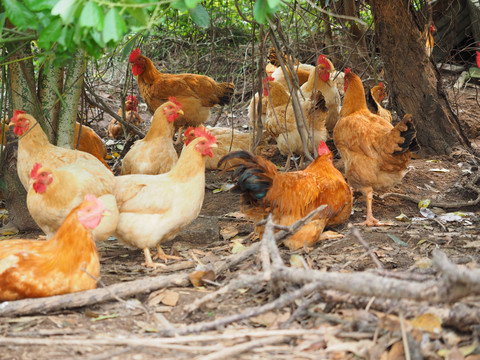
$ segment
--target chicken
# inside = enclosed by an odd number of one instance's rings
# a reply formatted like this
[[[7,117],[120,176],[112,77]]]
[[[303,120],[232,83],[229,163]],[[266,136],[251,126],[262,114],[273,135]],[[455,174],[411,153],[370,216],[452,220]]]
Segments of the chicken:
[[[118,219],[118,211],[113,193],[114,181],[113,173],[106,171],[100,162],[79,158],[72,163],[52,169],[35,162],[30,174],[30,186],[27,196],[27,207],[33,219],[49,238],[55,234],[72,209],[79,205],[87,194],[91,194],[97,197],[112,215],[102,220],[101,224],[93,230],[93,236],[96,241],[106,241],[115,230]]]
[[[391,112],[382,107],[381,103],[386,95],[384,85],[381,81],[379,84],[373,87],[367,95],[367,104],[370,108],[372,112],[380,116],[392,124],[392,117]]]
[[[294,69],[296,73],[298,78],[299,86],[301,86],[308,81],[309,76],[311,71],[315,66],[308,64],[297,64],[299,65],[294,65]],[[275,80],[275,81],[279,82],[288,89],[288,85],[282,68],[278,67],[271,75]],[[290,77],[290,81],[293,81],[291,75]],[[287,69],[288,74],[290,74],[288,68]]]
[[[291,153],[302,155],[302,160],[304,153],[303,144],[297,124],[293,107],[289,100],[289,95],[285,88],[278,82],[274,81],[268,84],[268,92],[272,92],[271,96],[272,100],[267,111],[267,119],[265,125],[266,130],[272,137],[276,139],[278,148],[283,155],[287,155],[286,169],[289,168]],[[306,122],[306,126],[311,134],[315,148],[322,141],[326,140],[328,135],[325,126],[325,122],[327,111],[324,99],[321,92],[312,92],[309,98],[304,99],[300,91],[298,95],[300,103]],[[308,151],[313,152],[312,141],[307,141]],[[304,128],[304,137],[308,140],[308,135]]]
[[[249,149],[250,147],[250,134],[223,127],[208,127],[207,129],[216,139],[216,143],[217,147],[212,149],[212,157],[207,157],[205,161],[206,170],[216,170],[219,160],[228,153],[233,151]],[[195,130],[192,126],[185,130],[184,136],[185,146],[187,146],[195,137]],[[233,130],[233,136],[231,135]],[[261,142],[260,145],[264,143]]]
[[[13,131],[19,137],[18,148],[17,171],[20,180],[25,189],[28,191],[29,187],[30,172],[36,162],[40,162],[43,166],[54,169],[64,165],[70,164],[80,158],[96,162],[100,162],[96,157],[83,151],[63,148],[50,144],[46,135],[34,117],[20,110],[15,110],[9,123],[14,125]],[[104,173],[114,174],[104,166]]]
[[[436,30],[435,26],[434,25],[432,21],[429,26],[425,24],[425,29],[423,35],[424,40],[425,38],[425,50],[428,58],[429,57],[430,57],[433,51],[434,45],[434,39],[433,34]]]
[[[269,161],[246,151],[232,152],[220,160],[219,167],[225,162],[229,164],[233,159],[242,160],[242,164],[232,165],[235,169],[233,176],[238,183],[233,190],[242,193],[242,210],[257,223],[271,213],[275,223],[288,226],[305,216],[321,205],[326,204],[328,207],[283,243],[292,251],[307,246],[311,246],[318,241],[343,236],[338,234],[323,233],[325,227],[337,225],[347,221],[351,213],[353,201],[352,191],[340,172],[333,166],[331,153],[325,143],[321,142],[318,147],[318,157],[306,168],[302,171],[286,172],[278,172],[276,166]],[[261,236],[263,228],[256,226],[256,232]]]
[[[138,105],[138,101],[135,95],[129,95],[125,103],[125,112],[126,110],[125,119],[126,121],[138,127],[142,127],[143,123],[143,120],[138,113],[137,107]],[[108,126],[107,132],[109,137],[113,139],[120,139],[124,137],[124,134],[122,124],[113,117]],[[118,115],[122,117],[122,110],[121,107],[118,111]],[[130,130],[131,136],[133,134]]]
[[[267,81],[274,81],[273,77],[268,76],[263,79],[263,93],[262,100],[261,121],[263,126],[265,124],[266,114],[268,106],[268,93],[265,85]],[[257,111],[257,107],[259,103],[260,97],[258,91],[251,100],[248,109],[248,116],[250,125],[253,129],[254,125],[254,120],[256,116]]]
[[[234,84],[226,82],[218,83],[208,76],[193,74],[168,74],[159,72],[155,67],[151,60],[140,53],[140,49],[136,48],[130,55],[129,60],[132,65],[132,72],[137,78],[139,90],[142,96],[147,104],[149,111],[153,114],[158,107],[167,100],[169,96],[174,96],[182,104],[184,113],[175,123],[175,128],[180,128],[184,126],[196,126],[205,122],[210,116],[210,108],[216,105],[228,105],[231,101],[235,88]]]
[[[174,147],[172,138],[174,133],[174,122],[179,116],[183,114],[182,106],[174,97],[170,97],[169,101],[158,107],[153,116],[151,126],[145,137],[141,140],[137,140],[125,156],[122,162],[121,175],[136,174],[147,174],[154,175],[164,173],[170,171],[177,161],[178,157],[177,153]]]
[[[71,211],[53,237],[46,241],[19,239],[0,241],[0,301],[9,301],[26,298],[34,298],[65,294],[96,288],[96,280],[99,276],[100,270],[99,256],[91,232],[100,222],[102,216],[107,213],[103,205],[93,195],[87,195],[85,200]]]
[[[76,122],[75,132],[74,139],[74,147],[75,149],[89,153],[96,157],[106,168],[110,170],[110,168],[106,161],[104,160],[107,154],[107,149],[105,144],[98,134],[94,130],[89,127],[79,124],[81,123]],[[80,132],[80,138],[78,137]]]
[[[400,182],[404,175],[411,156],[411,151],[419,150],[416,138],[416,132],[412,120],[412,116],[408,114],[394,127],[385,119],[369,111],[366,105],[365,95],[362,83],[359,77],[348,69],[345,69],[345,85],[346,91],[341,112],[341,117],[334,130],[333,135],[335,144],[345,164],[345,172],[348,182],[355,190],[359,190],[366,197],[367,211],[366,221],[361,224],[366,226],[385,225],[373,217],[372,208],[373,191],[379,191],[384,190]]]
[[[216,139],[204,129],[198,128],[195,133],[196,138],[184,148],[174,168],[168,173],[157,175],[127,175],[117,177],[114,192],[120,213],[116,233],[118,240],[127,245],[143,249],[146,261],[144,265],[155,268],[161,265],[152,261],[149,248],[156,246],[158,258],[166,259],[169,257],[164,254],[160,245],[161,243],[172,239],[185,227],[197,218],[202,206],[205,190],[205,158],[212,155],[212,148],[216,147]]]
[[[323,55],[320,55],[317,62],[317,66],[311,70],[309,77],[306,83],[303,84],[300,89],[305,98],[312,98],[312,94],[316,92],[321,92],[325,100],[325,103],[328,110],[325,122],[327,130],[333,130],[339,118],[340,105],[341,105],[339,92],[335,84],[330,78],[330,74],[334,73],[335,69],[330,60]]]

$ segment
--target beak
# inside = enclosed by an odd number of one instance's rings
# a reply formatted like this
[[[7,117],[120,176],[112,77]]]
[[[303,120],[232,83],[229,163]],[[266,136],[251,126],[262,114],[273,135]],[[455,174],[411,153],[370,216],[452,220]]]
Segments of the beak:
[[[31,178],[29,180],[29,185],[32,185],[35,181],[35,179]]]
[[[180,115],[184,115],[184,114],[183,110],[179,110],[177,113]]]
[[[106,211],[105,209],[102,215],[103,216],[111,216],[111,214],[112,214],[110,210],[106,209]]]

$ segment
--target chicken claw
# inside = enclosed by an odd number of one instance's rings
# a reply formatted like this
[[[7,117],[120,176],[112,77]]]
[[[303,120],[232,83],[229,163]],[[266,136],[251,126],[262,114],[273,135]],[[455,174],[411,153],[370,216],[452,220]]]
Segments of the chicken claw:
[[[176,256],[170,255],[166,255],[160,245],[156,244],[157,253],[154,257],[154,259],[158,259],[163,260],[166,264],[167,262],[167,260],[180,260],[181,258]]]
[[[326,240],[335,239],[339,239],[344,237],[344,235],[333,231],[325,231],[321,234],[320,239],[321,241]]]
[[[158,267],[166,267],[166,265],[165,264],[157,263],[153,262],[151,256],[149,248],[144,248],[146,249],[143,249],[145,257],[145,261],[142,265],[156,269]]]

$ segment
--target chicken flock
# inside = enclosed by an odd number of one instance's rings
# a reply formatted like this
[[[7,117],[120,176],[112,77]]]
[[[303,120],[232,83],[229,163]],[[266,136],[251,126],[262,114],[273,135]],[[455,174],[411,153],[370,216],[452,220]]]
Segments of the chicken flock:
[[[219,83],[207,76],[191,74],[170,74],[158,72],[151,60],[135,48],[129,58],[142,97],[153,116],[150,127],[144,138],[135,142],[123,159],[119,175],[115,176],[105,160],[106,145],[90,128],[77,124],[76,138],[80,147],[72,150],[52,145],[34,117],[20,110],[14,111],[9,125],[18,137],[18,176],[27,193],[27,207],[34,220],[46,235],[46,240],[19,239],[0,241],[0,300],[7,301],[24,298],[50,296],[95,288],[101,263],[94,243],[114,237],[126,246],[143,250],[146,267],[166,266],[155,259],[166,260],[173,257],[163,253],[161,244],[172,239],[199,216],[205,196],[205,169],[232,171],[233,191],[240,193],[242,211],[257,224],[271,213],[276,223],[289,226],[323,204],[328,206],[283,244],[291,250],[313,246],[317,241],[344,236],[324,229],[347,222],[352,212],[354,189],[366,196],[366,226],[385,225],[373,216],[372,205],[373,191],[384,191],[402,180],[413,151],[419,150],[412,116],[407,114],[397,125],[392,125],[392,115],[381,105],[386,91],[382,83],[374,87],[366,97],[361,79],[349,69],[339,72],[325,55],[319,55],[315,67],[270,50],[261,94],[254,94],[248,108],[250,125],[262,124],[261,144],[271,140],[288,159],[283,172],[274,163],[249,150],[252,143],[251,134],[227,128],[203,126],[210,116],[211,107],[231,104],[236,86],[229,82]],[[121,124],[143,127],[144,123],[137,110],[138,100],[132,93],[118,113],[126,122],[110,121],[107,133],[113,140],[134,135]],[[316,153],[316,159],[302,170],[289,171],[291,154],[304,155],[306,151]],[[332,152],[325,143],[331,137],[345,165],[344,175],[334,166]],[[179,156],[174,146],[174,134],[185,142]],[[255,233],[260,237],[263,232],[262,226],[255,226]],[[285,76],[280,65],[290,63]],[[298,99],[299,107],[295,108],[294,97]],[[151,255],[150,248],[156,248],[156,254]],[[188,127],[181,138],[182,129]]]

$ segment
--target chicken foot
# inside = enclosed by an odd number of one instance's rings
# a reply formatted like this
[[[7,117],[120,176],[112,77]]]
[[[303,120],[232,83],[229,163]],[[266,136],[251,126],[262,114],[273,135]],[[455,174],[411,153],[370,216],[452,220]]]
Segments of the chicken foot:
[[[154,259],[158,259],[163,260],[166,264],[168,260],[180,260],[181,258],[176,256],[170,255],[165,254],[163,250],[159,244],[156,245],[157,253],[154,257]]]
[[[144,247],[143,252],[144,250],[145,262],[141,264],[147,267],[151,267],[155,269],[158,267],[166,267],[166,264],[156,263],[152,261],[151,254],[149,248],[145,248]]]
[[[363,222],[358,224],[358,225],[367,226],[389,226],[394,225],[393,223],[389,222],[381,222],[373,216],[372,206],[373,196],[373,190],[370,188],[366,193],[366,199],[367,213],[366,220]]]

